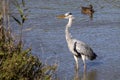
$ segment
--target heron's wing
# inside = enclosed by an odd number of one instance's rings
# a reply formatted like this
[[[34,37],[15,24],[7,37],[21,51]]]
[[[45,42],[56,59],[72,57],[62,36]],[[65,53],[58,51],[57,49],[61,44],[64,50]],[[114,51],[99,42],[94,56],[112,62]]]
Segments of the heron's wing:
[[[76,44],[76,48],[77,52],[78,52],[82,55],[84,55],[88,57],[88,58],[92,60],[93,59],[97,56],[93,51],[90,46],[85,43],[81,41],[76,40],[75,42]]]

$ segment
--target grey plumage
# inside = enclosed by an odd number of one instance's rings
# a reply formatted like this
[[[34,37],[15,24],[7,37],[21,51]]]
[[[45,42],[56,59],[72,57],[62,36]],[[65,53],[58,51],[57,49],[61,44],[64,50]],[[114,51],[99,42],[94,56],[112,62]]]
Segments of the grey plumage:
[[[91,48],[91,46],[90,48],[88,44],[87,46],[87,44],[83,42],[72,38],[71,34],[69,32],[69,28],[70,28],[72,24],[72,20],[74,19],[74,15],[73,17],[72,13],[69,12],[63,15],[61,15],[57,18],[63,18],[68,19],[68,24],[66,26],[65,32],[66,36],[66,40],[68,45],[69,50],[73,53],[74,58],[76,62],[76,68],[78,71],[78,58],[81,58],[83,61],[84,65],[84,69],[86,72],[86,60],[88,59],[92,60],[96,59],[97,55],[95,54]]]
[[[81,55],[83,55],[87,57],[88,59],[92,60],[96,59],[96,55],[97,56],[89,46],[83,42],[80,41],[76,41],[74,44],[74,51],[76,51],[78,57],[81,58]]]

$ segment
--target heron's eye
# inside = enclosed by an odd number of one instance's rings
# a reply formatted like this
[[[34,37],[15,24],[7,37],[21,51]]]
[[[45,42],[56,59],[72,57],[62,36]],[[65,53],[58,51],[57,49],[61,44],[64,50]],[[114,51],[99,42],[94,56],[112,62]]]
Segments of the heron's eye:
[[[64,15],[67,16],[72,15],[73,14],[69,12]]]
[[[69,15],[72,15],[72,13],[69,13]]]

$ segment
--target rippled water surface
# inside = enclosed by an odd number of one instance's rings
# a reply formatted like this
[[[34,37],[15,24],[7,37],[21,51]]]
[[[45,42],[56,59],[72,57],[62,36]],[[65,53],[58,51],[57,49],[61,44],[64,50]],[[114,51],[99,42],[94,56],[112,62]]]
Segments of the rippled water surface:
[[[47,64],[52,64],[56,62],[58,63],[57,76],[59,80],[120,80],[120,28],[120,0],[30,0],[27,5],[30,9],[29,19],[26,23],[25,25],[24,34],[25,44],[28,46],[32,46],[32,50],[33,54],[39,57],[44,62],[49,63]],[[87,62],[88,67],[87,72],[85,75],[83,72],[83,65],[81,60],[79,60],[79,63],[80,69],[78,73],[75,73],[74,66],[75,62],[73,57],[71,53],[69,52],[65,38],[65,25],[67,24],[67,20],[63,20],[59,19],[56,18],[57,15],[66,13],[67,12],[72,12],[75,17],[75,19],[72,26],[70,31],[73,37],[77,39],[81,40],[85,42],[91,46],[98,56],[96,60]],[[93,6],[95,11],[94,15],[93,20],[89,20],[89,16],[80,13],[80,6],[87,6],[90,4],[94,5]]]

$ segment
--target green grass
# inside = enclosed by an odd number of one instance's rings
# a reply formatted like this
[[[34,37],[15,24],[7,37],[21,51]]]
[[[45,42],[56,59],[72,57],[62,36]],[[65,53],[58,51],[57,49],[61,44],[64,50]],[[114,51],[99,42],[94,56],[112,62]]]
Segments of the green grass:
[[[12,33],[10,28],[7,27],[9,26],[4,25],[4,21],[3,14],[5,13],[0,14],[0,80],[51,80],[55,77],[53,77],[55,73],[57,66],[57,64],[50,65],[46,65],[42,62],[41,61],[40,59],[33,55],[32,56],[31,49],[32,48],[29,48],[25,49],[23,45],[24,45],[22,40],[22,36],[20,33],[19,37],[20,35],[20,40],[13,39]],[[21,19],[19,19],[18,19],[14,17],[13,17],[15,21],[15,22],[19,23],[20,22],[20,26],[22,27],[23,27],[23,23],[25,22],[23,18],[24,14],[21,13],[20,12],[20,16],[22,14],[21,18],[22,21],[17,21]],[[3,8],[0,4],[0,8]],[[20,32],[22,33],[22,31],[20,28]],[[6,15],[8,16],[7,12]],[[3,9],[0,9],[0,11],[1,10]],[[22,10],[21,8],[20,10]],[[8,20],[7,18],[6,20]],[[22,23],[22,26],[21,25]]]

